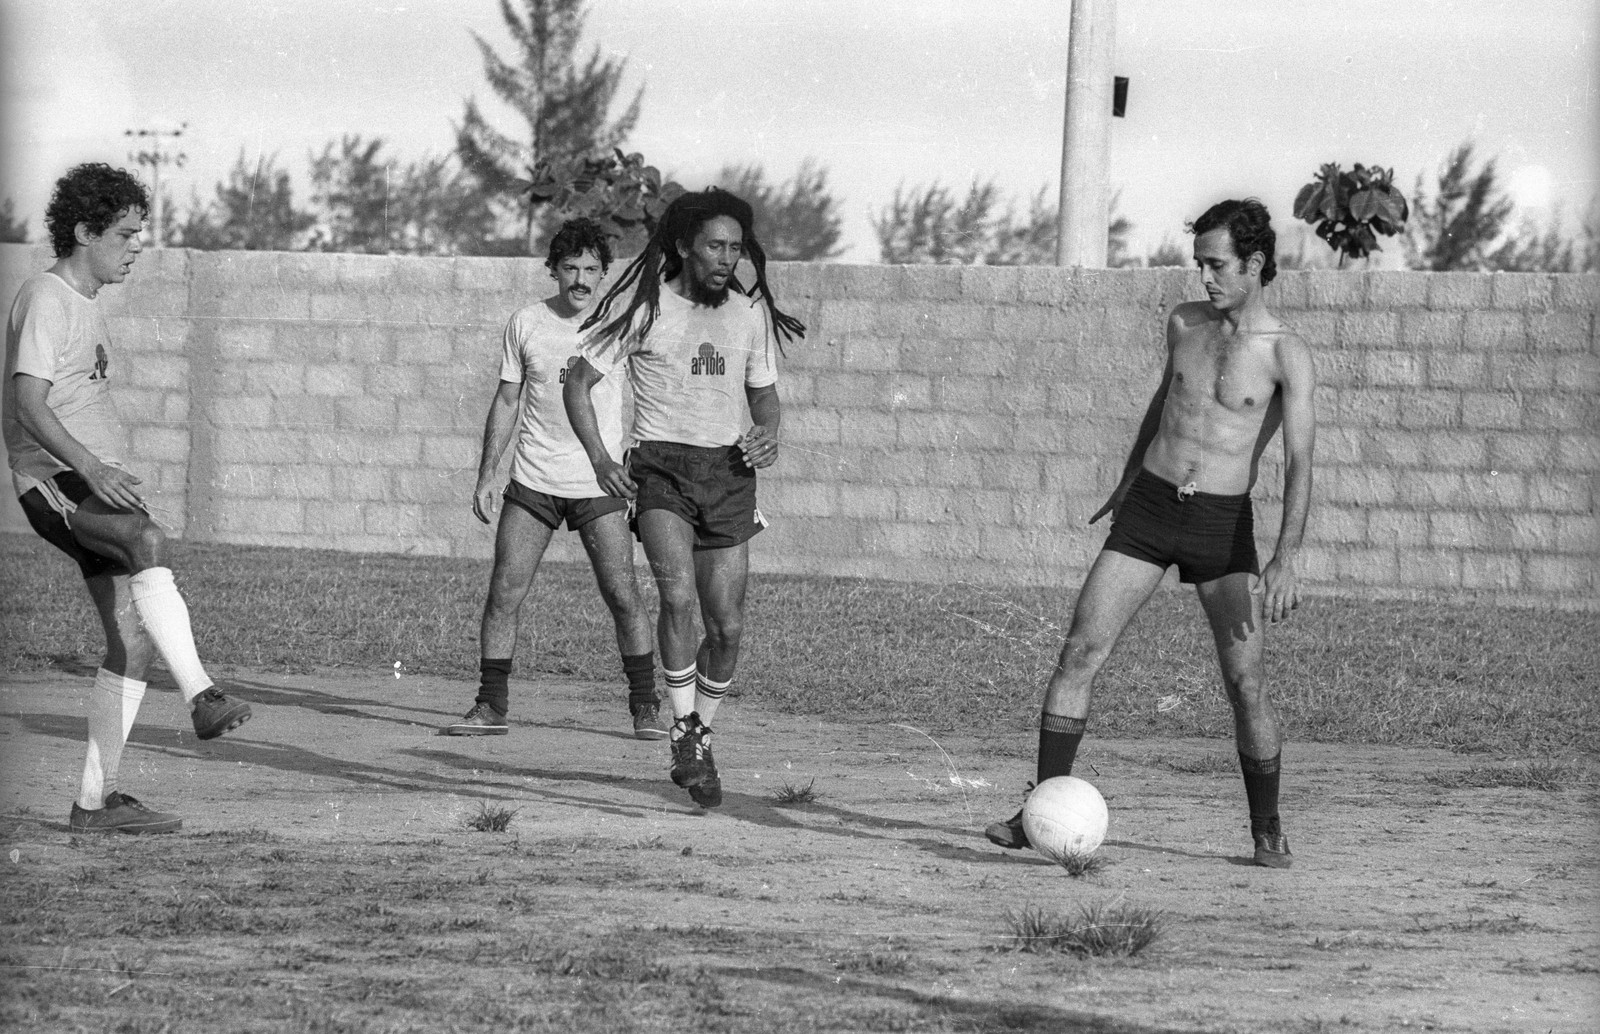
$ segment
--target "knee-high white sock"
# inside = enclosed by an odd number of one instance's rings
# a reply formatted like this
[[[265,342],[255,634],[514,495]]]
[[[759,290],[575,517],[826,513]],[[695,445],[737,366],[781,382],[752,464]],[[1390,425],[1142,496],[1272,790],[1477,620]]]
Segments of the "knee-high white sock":
[[[79,807],[89,810],[101,809],[106,795],[118,788],[118,771],[122,750],[136,718],[146,687],[146,683],[114,674],[104,669],[99,669],[88,702],[88,741],[78,803]]]
[[[712,681],[703,673],[697,673],[694,709],[698,712],[703,723],[709,726],[719,705],[731,684],[732,678],[719,683]]]
[[[186,703],[212,685],[198,657],[193,640],[188,609],[174,582],[170,569],[158,567],[145,569],[131,576],[129,583],[135,607],[145,629],[177,683]]]
[[[680,718],[689,714],[694,710],[695,699],[696,669],[692,666],[680,671],[664,670],[664,679],[675,717]]]

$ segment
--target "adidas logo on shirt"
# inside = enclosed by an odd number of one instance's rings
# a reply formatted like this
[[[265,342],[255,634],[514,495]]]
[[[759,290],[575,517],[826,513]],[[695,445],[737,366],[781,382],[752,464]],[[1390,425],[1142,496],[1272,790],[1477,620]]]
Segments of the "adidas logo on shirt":
[[[723,376],[726,371],[726,364],[725,360],[708,341],[700,345],[696,356],[691,358],[690,369],[691,375]]]

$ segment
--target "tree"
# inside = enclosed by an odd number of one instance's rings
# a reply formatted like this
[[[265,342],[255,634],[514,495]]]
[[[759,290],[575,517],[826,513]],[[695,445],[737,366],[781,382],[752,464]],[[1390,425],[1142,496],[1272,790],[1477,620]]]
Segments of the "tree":
[[[1187,252],[1170,237],[1164,237],[1160,245],[1147,256],[1145,264],[1149,268],[1168,267],[1188,267],[1193,261],[1192,251]]]
[[[476,181],[450,158],[426,157],[406,166],[381,154],[385,142],[379,136],[366,141],[357,133],[327,144],[320,155],[310,155],[314,225],[307,245],[310,250],[349,252],[420,254],[474,254],[484,250],[485,241],[494,236],[495,216]]]
[[[1350,172],[1344,172],[1336,162],[1322,165],[1316,178],[1298,191],[1293,210],[1294,216],[1315,227],[1316,234],[1339,254],[1341,267],[1345,258],[1360,259],[1381,248],[1377,241],[1378,235],[1393,236],[1401,232],[1409,215],[1405,198],[1392,184],[1394,170],[1355,164]]]
[[[242,149],[226,180],[216,183],[214,199],[208,203],[202,201],[197,192],[183,224],[174,223],[177,243],[185,247],[207,250],[235,249],[252,250],[290,250],[296,248],[314,221],[314,215],[295,206],[288,172],[275,168],[276,156],[261,155],[252,166]]]
[[[994,182],[982,183],[975,180],[961,204],[950,190],[937,183],[908,192],[898,187],[893,202],[873,219],[880,241],[880,261],[895,264],[923,263],[1009,265],[1047,265],[1055,262],[1055,245],[1058,234],[1058,210],[1046,200],[1047,188],[1042,188],[1030,201],[1026,217],[1018,217],[1015,203],[1007,204],[1003,213],[997,212],[1001,199]],[[1111,199],[1112,212],[1108,227],[1108,266],[1137,265],[1128,250],[1128,238],[1133,228],[1131,221],[1115,212],[1119,194]]]
[[[613,255],[621,257],[641,251],[670,203],[685,192],[683,187],[672,180],[664,181],[658,169],[646,164],[642,154],[625,154],[616,148],[611,155],[540,160],[530,172],[530,181],[516,181],[517,190],[528,198],[531,212],[544,224],[579,217],[589,217],[600,223],[612,240]]]
[[[1487,160],[1480,168],[1474,168],[1474,147],[1470,139],[1457,147],[1440,167],[1436,192],[1430,197],[1424,190],[1423,178],[1418,176],[1414,199],[1415,216],[1408,239],[1408,251],[1414,267],[1429,270],[1482,270],[1490,268],[1491,255],[1513,211],[1513,203],[1498,184],[1495,158]]]
[[[757,233],[769,259],[780,261],[825,261],[841,255],[842,224],[838,202],[828,190],[826,168],[807,158],[792,178],[776,186],[768,182],[762,165],[723,166],[716,183],[750,203],[754,211]]]
[[[458,157],[490,197],[498,198],[521,219],[530,244],[535,232],[535,207],[516,188],[539,161],[607,154],[624,143],[638,119],[643,88],[615,121],[607,121],[612,102],[620,86],[625,62],[603,60],[597,46],[581,69],[575,62],[584,20],[584,0],[523,0],[525,15],[518,15],[510,0],[501,0],[501,14],[520,54],[514,62],[502,59],[488,42],[474,33],[491,89],[520,115],[527,125],[527,137],[520,141],[495,129],[485,119],[474,98],[467,99],[462,123],[456,129]]]
[[[28,239],[28,233],[26,220],[17,220],[15,212],[15,205],[12,198],[7,197],[0,205],[0,242],[7,243],[26,243]]]

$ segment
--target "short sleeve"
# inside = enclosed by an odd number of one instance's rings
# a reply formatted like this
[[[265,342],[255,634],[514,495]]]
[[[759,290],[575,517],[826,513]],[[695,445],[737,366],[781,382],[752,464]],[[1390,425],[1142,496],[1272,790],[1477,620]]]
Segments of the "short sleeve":
[[[504,329],[500,378],[502,382],[520,383],[524,382],[524,357],[522,345],[525,337],[520,314],[513,314]]]
[[[747,360],[745,366],[745,387],[750,388],[759,388],[771,386],[777,382],[777,356],[776,340],[768,324],[768,310],[764,304],[758,303],[751,308],[751,317],[747,322]]]
[[[62,299],[47,291],[33,290],[20,308],[16,338],[16,361],[13,373],[27,374],[53,383],[58,379],[60,349],[70,338],[70,316]]]

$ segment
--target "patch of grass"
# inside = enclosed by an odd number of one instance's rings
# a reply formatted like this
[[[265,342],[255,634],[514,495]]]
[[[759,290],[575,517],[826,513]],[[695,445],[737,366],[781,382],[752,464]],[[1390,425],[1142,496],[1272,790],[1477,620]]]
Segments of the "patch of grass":
[[[1235,757],[1217,753],[1207,753],[1194,757],[1172,757],[1158,756],[1151,759],[1153,765],[1171,772],[1187,774],[1238,774],[1238,763]]]
[[[1155,911],[1117,902],[1085,905],[1076,916],[1067,916],[1038,907],[1030,907],[1008,916],[1012,940],[1006,947],[1018,951],[1036,953],[1066,953],[1086,957],[1128,957],[1140,953],[1158,938],[1162,925],[1161,915]]]
[[[491,806],[484,802],[480,802],[478,812],[467,819],[465,824],[470,828],[479,832],[501,833],[507,830],[513,818],[520,809],[509,809],[502,806]]]
[[[883,976],[896,976],[905,974],[910,969],[910,955],[904,952],[888,952],[867,951],[849,953],[834,963],[834,968],[843,972],[860,973]]]
[[[1523,757],[1593,751],[1600,740],[1600,709],[1593,706],[1600,652],[1592,613],[1422,601],[1315,598],[1268,634],[1268,679],[1278,713],[1295,738],[1307,741],[1418,745]],[[1073,604],[1070,592],[1039,588],[932,585],[817,577],[756,575],[749,588],[740,682],[745,697],[826,720],[859,723],[901,721],[913,714],[934,733],[953,729],[975,712],[1022,734],[1037,721],[1038,696],[1056,659]],[[171,560],[191,607],[197,643],[208,665],[287,670],[344,666],[476,678],[474,643],[489,572],[488,560],[364,554],[175,542]],[[1233,719],[1218,682],[1211,635],[1192,591],[1159,591],[1125,632],[1096,685],[1096,735],[1231,738]],[[91,675],[104,647],[76,567],[34,535],[3,534],[0,551],[0,672],[68,667]],[[599,682],[614,678],[614,629],[586,564],[543,564],[539,603],[516,649],[532,671]],[[653,580],[640,573],[647,604],[654,605]]]
[[[1525,764],[1476,766],[1458,770],[1443,770],[1426,774],[1423,779],[1430,784],[1448,789],[1509,788],[1556,792],[1583,780],[1582,775],[1571,766],[1555,762],[1534,761]]]
[[[814,790],[814,777],[806,786],[799,787],[786,783],[772,792],[771,796],[775,806],[782,807],[802,806],[814,803],[822,796]]]
[[[1057,863],[1072,877],[1076,878],[1095,875],[1103,871],[1107,864],[1103,856],[1096,852],[1070,852],[1056,859]]]

